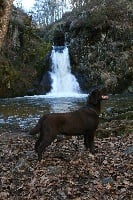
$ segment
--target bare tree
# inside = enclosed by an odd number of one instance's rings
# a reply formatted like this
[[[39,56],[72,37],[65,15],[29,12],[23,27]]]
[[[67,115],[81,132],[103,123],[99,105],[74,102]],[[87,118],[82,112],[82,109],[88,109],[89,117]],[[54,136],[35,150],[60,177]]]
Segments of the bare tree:
[[[36,0],[33,11],[33,19],[41,26],[45,26],[56,21],[57,20],[63,16],[61,15],[65,12],[66,4],[67,6],[67,2],[66,0],[60,1],[62,0]]]

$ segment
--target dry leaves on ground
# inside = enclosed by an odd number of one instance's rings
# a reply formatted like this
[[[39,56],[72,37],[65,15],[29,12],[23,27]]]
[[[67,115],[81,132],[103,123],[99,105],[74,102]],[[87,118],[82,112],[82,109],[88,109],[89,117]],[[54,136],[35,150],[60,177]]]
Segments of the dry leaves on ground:
[[[43,156],[43,160],[39,163],[37,160],[37,156],[34,151],[34,145],[35,141],[32,137],[21,134],[17,135],[13,134],[4,133],[0,135],[0,148],[1,160],[0,167],[1,171],[0,190],[0,200],[7,200],[33,199],[42,200],[117,200],[129,200],[133,199],[132,194],[132,188],[133,184],[132,179],[132,155],[133,151],[132,140],[133,139],[131,134],[127,136],[110,137],[101,139],[96,139],[95,144],[97,152],[95,156],[84,150],[83,139],[74,137],[67,139],[64,138],[61,142],[55,141],[48,147]]]

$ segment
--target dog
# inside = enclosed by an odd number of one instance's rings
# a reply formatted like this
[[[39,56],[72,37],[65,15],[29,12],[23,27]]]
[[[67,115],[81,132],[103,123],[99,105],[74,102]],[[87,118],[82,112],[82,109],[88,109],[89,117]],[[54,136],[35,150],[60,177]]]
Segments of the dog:
[[[90,152],[94,154],[94,139],[95,133],[99,123],[99,116],[101,109],[101,101],[103,100],[107,100],[109,96],[104,96],[103,93],[103,88],[101,89],[95,88],[97,89],[92,90],[90,94],[87,98],[87,102],[85,106],[77,110],[72,112],[62,113],[54,113],[46,114],[40,118],[36,126],[30,131],[30,135],[34,135],[40,132],[39,138],[38,139],[35,144],[35,151],[37,152],[39,161],[42,159],[42,153],[44,152],[45,148],[49,146],[54,140],[57,136],[58,134],[62,134],[68,136],[74,136],[83,135],[84,137],[84,144],[87,150],[89,148]]]

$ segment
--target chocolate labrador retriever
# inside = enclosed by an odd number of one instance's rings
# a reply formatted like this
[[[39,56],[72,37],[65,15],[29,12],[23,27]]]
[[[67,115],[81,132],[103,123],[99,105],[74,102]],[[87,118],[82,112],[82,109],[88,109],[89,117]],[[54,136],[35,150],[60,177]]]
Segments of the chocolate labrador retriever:
[[[87,99],[87,105],[83,107],[78,110],[72,112],[62,113],[55,113],[47,114],[41,117],[38,122],[37,124],[30,132],[31,135],[35,135],[35,134],[40,132],[40,134],[39,138],[36,142],[35,147],[35,149],[38,155],[38,159],[41,160],[42,158],[42,154],[46,147],[50,145],[54,140],[58,134],[63,134],[67,136],[71,136],[84,135],[84,144],[87,149],[89,148],[91,153],[95,152],[94,151],[94,140],[95,132],[98,126],[99,120],[99,116],[101,108],[101,100],[107,100],[109,96],[103,96],[102,89],[94,89],[90,94]]]

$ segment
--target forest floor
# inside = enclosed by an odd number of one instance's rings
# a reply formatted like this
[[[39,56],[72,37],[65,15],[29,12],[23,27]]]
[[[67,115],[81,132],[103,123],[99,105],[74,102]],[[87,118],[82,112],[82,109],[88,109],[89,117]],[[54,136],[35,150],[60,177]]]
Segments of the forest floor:
[[[0,168],[1,172],[0,187],[0,200],[26,200],[30,199],[43,200],[129,200],[133,199],[132,191],[133,187],[132,177],[133,179],[133,144],[132,146],[133,136],[131,132],[121,135],[116,135],[114,134],[118,129],[120,127],[119,131],[125,130],[123,126],[118,121],[115,126],[115,131],[113,128],[115,122],[110,122],[113,124],[109,127],[108,123],[103,124],[98,128],[99,133],[105,131],[112,133],[109,137],[100,138],[96,136],[95,143],[96,152],[94,156],[84,149],[83,138],[71,137],[72,138],[63,137],[60,141],[56,140],[47,148],[43,155],[43,161],[38,162],[34,147],[36,137],[29,136],[28,133],[8,132],[4,131],[0,133]],[[131,129],[131,122],[128,126],[128,130]]]

